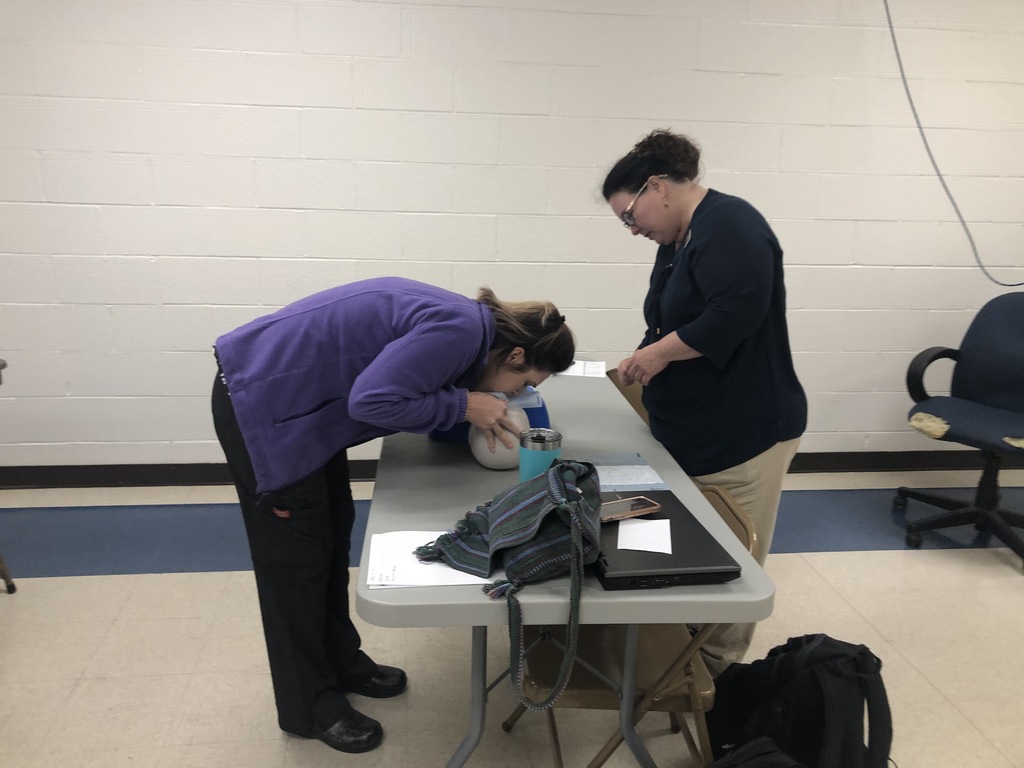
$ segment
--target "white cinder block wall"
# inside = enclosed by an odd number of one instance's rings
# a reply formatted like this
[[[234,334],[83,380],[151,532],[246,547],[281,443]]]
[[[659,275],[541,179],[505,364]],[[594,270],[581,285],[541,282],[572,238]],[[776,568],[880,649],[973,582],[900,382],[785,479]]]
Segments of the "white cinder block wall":
[[[578,335],[581,354],[616,364],[641,336],[640,305],[654,248],[626,235],[598,197],[604,172],[638,138],[656,126],[688,131],[703,145],[708,185],[749,198],[772,222],[786,248],[792,339],[812,410],[803,452],[921,450],[933,446],[904,426],[906,362],[922,347],[957,343],[977,307],[1005,290],[983,276],[927,159],[899,79],[882,0],[447,0],[336,2],[329,0],[3,0],[0,5],[0,354],[9,364],[0,393],[0,466],[222,461],[208,415],[212,340],[222,332],[322,287],[375,275],[399,273],[470,294],[486,283],[507,299],[549,297],[562,307]],[[1024,3],[1014,0],[938,3],[931,0],[892,0],[892,11],[913,94],[935,154],[989,268],[1005,282],[1024,280]]]

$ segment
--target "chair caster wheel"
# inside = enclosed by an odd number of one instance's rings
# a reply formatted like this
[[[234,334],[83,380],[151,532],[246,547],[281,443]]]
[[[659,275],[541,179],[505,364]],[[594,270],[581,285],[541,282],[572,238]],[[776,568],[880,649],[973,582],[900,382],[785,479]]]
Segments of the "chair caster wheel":
[[[907,500],[904,496],[896,495],[893,500],[892,507],[893,511],[905,511],[907,507]]]
[[[913,548],[919,548],[922,543],[922,537],[920,533],[916,532],[907,532],[905,538],[906,544]]]

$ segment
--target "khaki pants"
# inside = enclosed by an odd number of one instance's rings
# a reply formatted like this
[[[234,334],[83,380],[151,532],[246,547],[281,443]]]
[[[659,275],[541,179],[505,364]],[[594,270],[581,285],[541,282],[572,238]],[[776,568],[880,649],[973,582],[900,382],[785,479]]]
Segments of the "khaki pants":
[[[718,473],[692,477],[696,485],[714,485],[727,490],[750,516],[757,534],[759,551],[757,560],[763,566],[773,538],[781,495],[783,479],[797,450],[799,437],[777,444],[746,462]],[[702,650],[702,656],[712,676],[716,676],[730,664],[742,659],[751,643],[755,627],[754,623],[722,624],[709,638]]]

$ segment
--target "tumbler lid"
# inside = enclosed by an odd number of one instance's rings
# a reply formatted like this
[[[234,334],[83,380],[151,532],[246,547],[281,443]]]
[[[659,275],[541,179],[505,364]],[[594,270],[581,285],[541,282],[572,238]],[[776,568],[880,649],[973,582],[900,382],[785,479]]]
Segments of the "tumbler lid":
[[[520,432],[520,445],[525,449],[547,451],[556,450],[561,447],[562,434],[556,430],[547,428],[532,428]]]

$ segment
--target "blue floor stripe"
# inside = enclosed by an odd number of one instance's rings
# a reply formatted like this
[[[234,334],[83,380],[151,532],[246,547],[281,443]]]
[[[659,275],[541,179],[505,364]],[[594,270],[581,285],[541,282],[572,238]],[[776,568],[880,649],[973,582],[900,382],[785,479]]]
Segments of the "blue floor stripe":
[[[246,538],[237,504],[194,504],[0,509],[0,549],[16,577],[68,576],[244,570],[252,568]],[[903,516],[892,512],[893,490],[784,491],[771,552],[905,550],[904,527],[907,519],[919,519],[939,511],[912,500]],[[923,533],[922,549],[980,547],[989,543],[970,526]],[[358,564],[370,501],[356,501],[357,517],[350,562]],[[1024,511],[1024,488],[1003,489],[1003,506]],[[974,489],[944,489],[938,492],[971,499]]]
[[[783,495],[771,553],[795,553],[813,551],[907,550],[905,539],[905,523],[941,514],[943,510],[913,500],[909,501],[905,512],[897,513],[893,511],[894,488],[820,491],[785,491]],[[972,525],[922,532],[922,549],[978,548],[990,545],[987,536],[980,537]],[[1024,488],[1002,489],[1001,503],[1004,508],[1024,511]],[[973,499],[975,489],[932,489],[934,493],[969,501]]]
[[[191,504],[187,505],[154,505],[0,509],[0,549],[15,577],[71,576],[248,570],[252,568],[245,531],[238,504]],[[356,501],[357,518],[352,540],[360,544],[351,554],[353,565],[358,563],[370,501]]]

